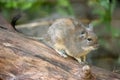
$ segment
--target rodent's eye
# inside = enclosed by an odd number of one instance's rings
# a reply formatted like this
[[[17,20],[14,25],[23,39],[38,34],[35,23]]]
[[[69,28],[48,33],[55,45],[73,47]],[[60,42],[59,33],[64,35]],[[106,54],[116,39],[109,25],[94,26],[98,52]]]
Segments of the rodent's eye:
[[[85,31],[82,31],[81,34],[85,34]]]
[[[92,40],[92,38],[87,38],[87,39],[90,43]]]

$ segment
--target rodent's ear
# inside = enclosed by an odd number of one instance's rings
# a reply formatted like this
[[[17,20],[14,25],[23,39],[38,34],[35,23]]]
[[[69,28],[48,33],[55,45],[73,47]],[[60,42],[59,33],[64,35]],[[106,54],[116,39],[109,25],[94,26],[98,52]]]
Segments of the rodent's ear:
[[[88,31],[93,31],[93,25],[90,23],[87,28]]]

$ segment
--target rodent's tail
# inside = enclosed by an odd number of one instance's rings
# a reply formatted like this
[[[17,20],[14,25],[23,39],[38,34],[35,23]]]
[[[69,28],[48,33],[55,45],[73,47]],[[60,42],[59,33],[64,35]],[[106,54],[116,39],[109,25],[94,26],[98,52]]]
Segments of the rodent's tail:
[[[12,18],[11,24],[14,30],[18,32],[19,32],[16,28],[15,26],[17,21],[20,19],[21,15],[22,14],[17,14],[16,16]]]

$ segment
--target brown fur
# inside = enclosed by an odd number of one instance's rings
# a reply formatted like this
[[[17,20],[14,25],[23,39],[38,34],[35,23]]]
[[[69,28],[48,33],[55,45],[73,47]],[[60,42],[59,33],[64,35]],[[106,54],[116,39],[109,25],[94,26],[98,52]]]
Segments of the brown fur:
[[[85,57],[91,50],[95,49],[98,44],[97,43],[97,37],[94,32],[92,28],[88,27],[86,27],[81,23],[77,20],[72,19],[68,18],[62,18],[64,19],[59,19],[54,22],[49,28],[48,33],[49,41],[49,45],[53,47],[58,53],[62,54],[61,50],[62,51],[63,51],[67,54],[66,56],[68,55],[73,57],[79,61],[80,63],[81,61],[81,57],[85,58]],[[65,55],[64,52],[63,54]],[[85,62],[85,59],[84,60]]]

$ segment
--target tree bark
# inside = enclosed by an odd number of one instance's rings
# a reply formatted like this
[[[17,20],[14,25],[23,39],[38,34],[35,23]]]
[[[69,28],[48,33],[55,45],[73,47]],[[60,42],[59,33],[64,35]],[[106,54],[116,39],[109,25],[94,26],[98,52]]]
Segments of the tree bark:
[[[82,65],[72,58],[68,57],[69,58],[64,58],[62,57],[56,52],[51,48],[44,44],[40,42],[27,37],[22,34],[15,32],[2,28],[0,28],[0,80],[120,80],[120,75],[103,69],[92,66],[90,68]]]

